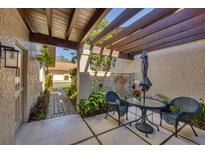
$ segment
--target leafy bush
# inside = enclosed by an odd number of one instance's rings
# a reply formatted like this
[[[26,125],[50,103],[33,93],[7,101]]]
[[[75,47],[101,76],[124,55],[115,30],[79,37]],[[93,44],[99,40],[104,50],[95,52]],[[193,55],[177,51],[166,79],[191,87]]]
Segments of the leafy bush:
[[[77,96],[77,88],[76,84],[72,84],[71,86],[65,87],[63,88],[68,97],[76,102]]]
[[[69,76],[67,75],[65,75],[64,78],[64,80],[69,80]]]
[[[46,86],[45,90],[47,91],[47,89],[52,87],[53,85],[53,76],[49,74],[45,76],[45,88]]]
[[[30,122],[32,121],[36,121],[45,119],[46,117],[47,112],[48,108],[49,95],[49,91],[45,91],[38,99],[35,105],[32,107],[29,120]]]
[[[89,97],[88,99],[84,99],[79,102],[78,106],[80,110],[81,115],[84,117],[91,116],[99,113],[103,113],[107,110],[108,106],[107,102],[104,100],[105,92],[103,91],[93,91]]]
[[[203,129],[205,129],[205,103],[203,99],[201,98],[199,101],[201,105],[201,110],[192,118],[194,119],[191,119],[192,124],[199,127]]]

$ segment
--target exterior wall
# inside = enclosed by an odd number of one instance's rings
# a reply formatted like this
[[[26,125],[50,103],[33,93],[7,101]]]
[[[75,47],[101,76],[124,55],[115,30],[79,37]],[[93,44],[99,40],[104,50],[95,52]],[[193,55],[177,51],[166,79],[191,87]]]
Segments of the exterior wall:
[[[71,82],[71,78],[69,74],[53,74],[53,79],[54,83],[56,81],[64,81]],[[63,79],[65,78],[63,77],[68,76],[68,80]]]
[[[173,98],[179,96],[188,96],[197,99],[201,98],[205,99],[205,79],[204,81],[205,73],[205,39],[196,41],[189,43],[175,46],[154,51],[148,53],[149,59],[149,66],[148,75],[153,85],[147,93],[147,95],[154,96],[157,94],[159,94]],[[87,98],[91,91],[91,84],[92,79],[90,74],[89,63],[89,51],[82,51],[81,55],[79,59],[79,74],[78,78],[79,82],[78,87],[79,95],[79,99]],[[141,65],[139,56],[137,54],[134,61],[125,60],[121,59],[117,59],[116,63],[116,67],[111,69],[111,73],[133,73],[136,80],[140,81],[142,77],[141,76]],[[106,75],[102,72],[97,75],[101,76]],[[109,72],[107,75],[109,76]]]
[[[160,94],[173,98],[179,96],[189,96],[197,99],[201,98],[205,99],[205,51],[205,39],[193,42],[176,46],[158,50],[148,53],[149,59],[149,68],[148,75],[152,83],[153,84],[148,93],[149,95],[153,95]],[[137,79],[140,79],[141,73],[140,67],[137,67],[138,68],[137,73]],[[139,66],[140,66],[140,60],[136,56],[136,60]]]
[[[53,77],[53,81],[58,80],[62,80],[60,81],[64,80],[64,75],[55,75],[54,73]]]
[[[90,95],[92,88],[93,73],[91,69],[90,68],[89,60],[90,50],[82,50],[78,53],[80,53],[78,60],[78,83],[78,91],[79,93],[78,97],[78,101],[81,99],[85,99]],[[103,85],[108,88],[112,86],[109,86],[112,84],[113,86],[113,79],[115,75],[115,74],[119,73],[128,74],[134,74],[135,70],[136,71],[137,63],[138,62],[129,60],[123,59],[121,59],[117,58],[116,60],[115,67],[111,67],[110,72],[107,72],[105,75],[105,72],[98,72],[97,76],[100,78],[103,77],[104,79]],[[111,87],[114,89],[115,89],[115,87]],[[129,87],[127,86],[127,88],[131,88]]]
[[[25,84],[24,88],[25,92],[24,121],[28,119],[30,107],[36,100],[39,93],[40,86],[39,81],[39,74],[37,73],[39,70],[39,63],[35,59],[31,58],[31,52],[29,52],[29,41],[28,43],[29,32],[23,22],[19,14],[18,13],[17,9],[0,9],[0,40],[3,45],[13,46],[13,47],[17,46],[21,48],[24,52],[25,57],[25,61],[24,65],[26,69],[24,73],[25,79]],[[14,127],[15,119],[15,81],[14,83],[15,75],[15,69],[6,68],[2,67],[4,60],[1,60],[0,75],[0,144],[12,144],[14,139],[15,131],[15,125]]]

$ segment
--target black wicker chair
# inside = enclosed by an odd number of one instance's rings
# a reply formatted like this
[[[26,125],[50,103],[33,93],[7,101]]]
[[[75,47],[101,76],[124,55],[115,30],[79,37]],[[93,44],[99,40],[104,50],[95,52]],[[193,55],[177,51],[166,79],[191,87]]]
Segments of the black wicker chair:
[[[127,100],[122,99],[116,92],[112,91],[108,91],[105,96],[105,100],[108,104],[109,105],[107,113],[105,117],[106,120],[106,118],[109,113],[109,112],[114,111],[112,112],[117,111],[118,115],[119,127],[120,125],[120,117],[124,116],[126,113],[126,118],[128,121],[128,108],[129,104],[125,101]]]
[[[161,111],[160,116],[161,117],[160,122],[160,127],[162,124],[162,119],[164,119],[168,124],[176,126],[175,127],[175,135],[177,138],[177,128],[180,121],[184,122],[187,124],[189,124],[195,135],[196,136],[198,136],[195,131],[190,121],[191,118],[198,112],[199,112],[201,107],[199,101],[198,103],[195,99],[187,97],[178,97],[172,100],[168,103],[167,102],[167,107]],[[176,112],[171,112],[170,109],[171,106],[175,107]]]

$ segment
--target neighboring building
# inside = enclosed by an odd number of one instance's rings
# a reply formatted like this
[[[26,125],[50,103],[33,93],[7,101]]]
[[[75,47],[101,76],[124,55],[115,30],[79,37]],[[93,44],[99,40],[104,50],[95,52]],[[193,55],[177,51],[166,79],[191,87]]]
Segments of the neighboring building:
[[[66,62],[55,62],[55,67],[49,67],[49,71],[53,76],[53,86],[56,87],[54,86],[59,86],[69,84],[72,82],[71,77],[69,73],[69,70],[77,67],[77,64],[70,63]]]

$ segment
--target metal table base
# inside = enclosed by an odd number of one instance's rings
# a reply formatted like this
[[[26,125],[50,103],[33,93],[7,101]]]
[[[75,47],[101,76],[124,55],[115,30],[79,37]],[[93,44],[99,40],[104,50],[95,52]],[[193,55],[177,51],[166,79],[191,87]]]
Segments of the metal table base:
[[[136,128],[137,129],[142,132],[146,134],[146,138],[148,133],[149,134],[153,133],[154,129],[152,126],[152,125],[156,127],[159,132],[159,127],[148,119],[147,111],[148,110],[144,108],[140,108],[142,112],[142,116],[141,114],[140,118],[136,119],[137,120],[132,121],[129,123],[131,127],[131,123],[136,122],[135,126]]]

